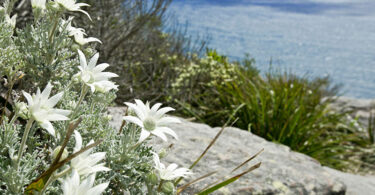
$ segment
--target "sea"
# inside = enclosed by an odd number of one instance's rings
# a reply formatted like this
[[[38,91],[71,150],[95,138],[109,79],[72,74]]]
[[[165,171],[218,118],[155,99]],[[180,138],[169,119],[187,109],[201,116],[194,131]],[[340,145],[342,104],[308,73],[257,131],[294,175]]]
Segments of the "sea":
[[[214,48],[222,54],[228,56],[230,60],[241,60],[248,52],[256,61],[256,66],[263,74],[271,68],[294,73],[298,75],[313,78],[319,76],[329,76],[335,84],[342,84],[342,95],[355,98],[375,99],[375,0],[369,0],[174,0],[170,7],[169,12],[179,24],[188,26],[187,35],[194,37],[209,37],[209,48]]]

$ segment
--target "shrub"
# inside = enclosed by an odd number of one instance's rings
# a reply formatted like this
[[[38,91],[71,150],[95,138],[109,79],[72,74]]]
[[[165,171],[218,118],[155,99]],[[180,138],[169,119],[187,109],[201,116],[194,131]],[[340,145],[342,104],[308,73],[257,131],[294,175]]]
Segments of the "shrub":
[[[166,133],[177,139],[176,133],[166,125],[177,123],[181,120],[165,115],[174,108],[161,106],[160,102],[150,107],[149,101],[145,103],[137,99],[135,104],[127,102],[129,110],[123,118],[123,125],[117,130],[108,125],[111,119],[107,112],[108,105],[113,104],[118,86],[109,79],[119,76],[111,72],[104,72],[110,65],[106,63],[98,64],[99,54],[92,46],[102,41],[94,37],[86,37],[85,29],[74,27],[72,13],[79,12],[91,19],[89,13],[82,9],[89,4],[78,3],[74,0],[32,0],[33,21],[25,22],[20,29],[16,27],[17,22],[16,15],[11,14],[16,0],[6,0],[0,7],[0,67],[1,89],[6,91],[1,103],[0,134],[0,194],[7,194],[120,194],[175,194],[184,190],[176,187],[181,179],[192,174],[189,168],[177,168],[177,164],[172,164],[167,167],[160,162],[159,156],[147,142],[152,137],[158,137],[167,142]],[[239,175],[205,190],[212,192],[238,179]],[[241,174],[243,175],[260,166],[259,162]],[[208,176],[204,176],[186,185],[185,187]],[[203,157],[204,152],[191,168]]]
[[[81,17],[73,13],[76,17],[72,25],[83,27],[88,35],[98,37],[104,44],[97,44],[94,48],[101,53],[100,61],[108,63],[112,65],[109,70],[116,73],[120,76],[114,79],[120,87],[117,95],[116,102],[120,104],[131,99],[140,97],[154,101],[165,101],[171,87],[172,82],[178,74],[174,68],[188,63],[193,53],[200,53],[205,45],[205,40],[191,39],[186,33],[186,28],[175,24],[171,16],[165,13],[172,0],[153,0],[149,1],[139,0],[88,0],[84,2],[92,5],[85,9],[90,13],[94,21],[101,21],[93,25],[89,18]],[[19,17],[18,18],[17,26],[22,27],[33,19],[30,1],[18,0],[15,10]]]
[[[181,114],[191,116],[212,126],[221,126],[234,112],[235,126],[247,130],[268,140],[287,145],[293,150],[307,154],[315,158],[325,165],[340,169],[359,167],[359,161],[354,162],[351,158],[356,153],[353,149],[357,150],[365,144],[356,127],[347,120],[348,111],[339,113],[329,107],[335,101],[339,86],[331,86],[329,78],[318,78],[311,80],[286,73],[282,73],[270,70],[263,78],[254,67],[254,60],[248,60],[241,63],[229,63],[225,57],[219,55],[215,52],[208,52],[206,59],[201,60],[199,65],[187,67],[176,81],[174,86],[179,86],[187,97],[180,98],[178,102],[181,107]]]

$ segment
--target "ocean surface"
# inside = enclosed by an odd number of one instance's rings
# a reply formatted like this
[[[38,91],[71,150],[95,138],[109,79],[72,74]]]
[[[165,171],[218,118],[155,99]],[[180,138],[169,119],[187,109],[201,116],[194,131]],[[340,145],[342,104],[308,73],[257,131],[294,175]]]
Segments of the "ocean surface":
[[[292,72],[302,76],[312,77],[329,75],[334,82],[343,85],[342,91],[344,96],[359,98],[375,98],[375,0],[370,0],[174,0],[169,10],[175,15],[178,22],[183,25],[188,23],[188,34],[194,36],[204,36],[209,35],[210,39],[209,46],[216,49],[234,61],[243,58],[246,52],[255,58],[257,67],[263,72],[268,71],[272,58],[272,67]]]

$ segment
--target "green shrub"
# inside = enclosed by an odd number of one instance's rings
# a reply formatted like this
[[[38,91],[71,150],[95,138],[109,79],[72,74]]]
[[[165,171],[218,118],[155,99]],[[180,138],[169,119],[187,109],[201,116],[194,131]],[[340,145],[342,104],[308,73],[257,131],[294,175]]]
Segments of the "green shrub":
[[[329,78],[318,78],[311,80],[291,74],[271,71],[264,76],[260,76],[254,66],[254,61],[248,59],[241,63],[229,63],[225,57],[219,55],[215,52],[208,52],[206,59],[201,60],[199,64],[186,68],[185,71],[175,83],[186,89],[183,94],[188,94],[185,98],[180,98],[178,102],[181,107],[181,114],[194,117],[198,120],[213,126],[221,126],[236,110],[234,126],[251,131],[253,133],[269,140],[289,146],[292,150],[304,153],[313,157],[322,163],[340,169],[345,169],[359,163],[351,160],[355,153],[353,148],[357,149],[367,143],[359,134],[357,129],[347,119],[348,112],[338,113],[329,106],[335,101],[335,97],[338,93],[338,86],[331,86]]]
[[[231,113],[224,110],[211,108],[219,108],[220,104],[215,86],[219,86],[232,81],[238,80],[238,72],[244,72],[250,77],[256,77],[259,72],[253,65],[255,60],[247,56],[242,62],[236,62],[230,63],[227,57],[219,54],[214,50],[207,50],[206,55],[204,58],[195,57],[190,63],[184,66],[176,67],[176,72],[179,72],[178,76],[172,85],[171,95],[180,105],[180,110],[183,115],[193,116],[204,122],[208,120],[201,120],[200,117],[210,118],[211,114],[217,115],[217,112],[224,114],[220,121],[216,121],[219,126],[223,124],[227,121],[227,117]]]

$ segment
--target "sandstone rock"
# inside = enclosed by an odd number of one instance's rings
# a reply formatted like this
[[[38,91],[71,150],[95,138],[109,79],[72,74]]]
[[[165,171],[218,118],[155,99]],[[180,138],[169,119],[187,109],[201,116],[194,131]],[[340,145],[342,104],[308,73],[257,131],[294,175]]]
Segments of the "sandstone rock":
[[[351,115],[353,118],[358,117],[360,123],[366,127],[367,127],[369,118],[370,116],[370,112],[375,113],[375,100],[373,99],[358,99],[346,97],[339,97],[336,102],[331,105],[335,110],[342,111],[352,111],[352,115]]]
[[[186,194],[192,194],[198,190],[215,181],[228,175],[235,175],[258,162],[262,162],[261,167],[249,173],[233,183],[220,190],[215,194],[304,194],[308,195],[313,194],[343,194],[362,195],[371,194],[375,191],[374,178],[370,176],[366,177],[344,173],[321,166],[317,161],[303,154],[291,151],[287,146],[269,142],[264,139],[245,131],[235,128],[226,128],[224,132],[207,154],[193,170],[195,172],[193,179],[212,171],[219,171],[217,174],[189,188]],[[194,123],[181,119],[184,122],[170,126],[179,136],[180,140],[171,140],[167,143],[164,143],[158,139],[151,140],[151,144],[160,148],[160,146],[166,147],[171,143],[175,143],[169,155],[161,160],[165,163],[168,164],[173,162],[185,167],[190,166],[193,162],[201,153],[215,136],[221,128],[212,128],[203,124]],[[262,149],[265,151],[245,167],[231,174],[229,174],[231,170]],[[115,116],[112,125],[118,127],[121,123],[121,115],[124,109],[120,108],[111,108],[110,113]]]
[[[369,175],[367,176],[355,175],[347,173],[341,172],[337,170],[326,167],[324,167],[328,172],[335,176],[347,186],[347,189],[346,194],[349,195],[367,195],[374,194],[375,192],[375,176]]]

